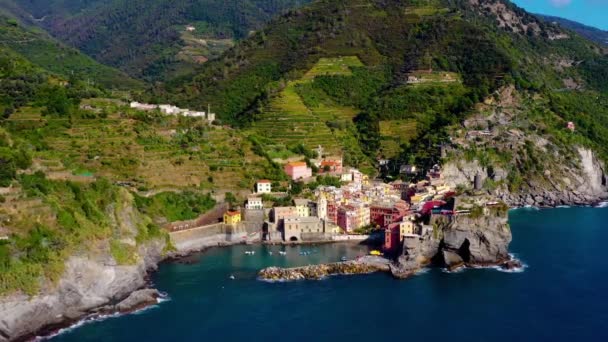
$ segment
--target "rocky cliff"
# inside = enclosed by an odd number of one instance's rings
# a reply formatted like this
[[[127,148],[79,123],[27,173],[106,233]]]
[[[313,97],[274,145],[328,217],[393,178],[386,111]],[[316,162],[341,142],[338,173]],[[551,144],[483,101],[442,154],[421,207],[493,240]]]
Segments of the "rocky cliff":
[[[475,176],[480,175],[484,184],[484,191],[499,198],[511,206],[524,206],[529,205],[547,207],[562,205],[577,205],[593,203],[608,198],[607,171],[605,164],[591,148],[585,146],[593,145],[573,126],[568,129],[568,123],[554,114],[545,110],[546,99],[517,91],[514,87],[505,87],[478,105],[475,112],[461,124],[451,130],[452,146],[444,158],[442,176],[449,185],[471,187]],[[539,112],[548,113],[551,119],[538,115]]]
[[[582,205],[599,202],[608,198],[607,174],[605,165],[591,150],[576,146],[575,154],[569,163],[555,163],[543,165],[544,170],[533,177],[524,179],[521,187],[514,189],[509,186],[506,171],[500,167],[482,167],[478,160],[468,161],[461,160],[448,162],[444,167],[442,175],[448,184],[455,187],[461,185],[468,187],[472,186],[475,175],[480,175],[486,185],[491,182],[495,187],[487,186],[483,189],[513,207],[531,206],[548,207],[563,205]]]
[[[133,291],[143,288],[146,284],[147,271],[156,267],[157,262],[161,259],[164,243],[157,241],[139,248],[140,260],[134,265],[124,266],[118,265],[110,258],[101,258],[95,259],[80,257],[73,257],[68,260],[64,275],[55,288],[49,289],[36,296],[16,295],[0,299],[0,341],[24,340],[33,337],[33,333],[41,331],[51,331],[55,328],[60,327],[102,310],[109,311],[116,304],[116,311],[128,311],[141,305],[143,300],[149,300],[149,297],[143,298],[129,298]],[[124,299],[128,300],[121,303]]]
[[[404,238],[403,252],[396,263],[391,264],[391,270],[394,276],[401,278],[409,277],[423,267],[431,264],[452,269],[464,266],[478,266],[501,265],[509,261],[508,247],[512,239],[511,231],[508,225],[508,216],[505,208],[478,208],[479,213],[474,210],[471,214],[455,216],[433,216],[430,221],[433,228],[420,238]]]
[[[154,302],[157,295],[154,291],[138,291],[146,286],[147,271],[156,268],[158,262],[166,255],[167,236],[158,231],[153,236],[147,228],[148,218],[134,207],[132,195],[121,189],[114,201],[108,204],[104,213],[112,232],[111,236],[88,242],[87,246],[71,252],[71,256],[66,260],[62,275],[56,282],[51,279],[40,279],[40,289],[37,294],[32,296],[22,293],[13,293],[0,298],[0,342],[31,339],[37,333],[47,333],[70,324],[90,315],[132,311]]]

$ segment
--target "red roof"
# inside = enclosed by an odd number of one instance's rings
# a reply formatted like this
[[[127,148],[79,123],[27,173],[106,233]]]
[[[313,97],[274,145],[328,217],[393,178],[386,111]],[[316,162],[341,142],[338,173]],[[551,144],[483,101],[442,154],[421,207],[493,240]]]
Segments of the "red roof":
[[[269,180],[263,179],[260,180],[256,183],[262,183],[266,184],[267,183],[273,183]]]
[[[229,211],[225,213],[229,216],[233,216],[240,215],[240,212],[238,211]]]

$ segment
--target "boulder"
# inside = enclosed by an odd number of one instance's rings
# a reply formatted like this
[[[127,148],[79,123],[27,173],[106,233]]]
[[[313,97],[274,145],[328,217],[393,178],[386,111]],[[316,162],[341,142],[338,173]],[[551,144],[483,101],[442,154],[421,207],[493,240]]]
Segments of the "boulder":
[[[442,253],[443,261],[446,266],[449,270],[454,270],[464,266],[464,261],[460,255],[455,252],[448,250],[443,250]]]

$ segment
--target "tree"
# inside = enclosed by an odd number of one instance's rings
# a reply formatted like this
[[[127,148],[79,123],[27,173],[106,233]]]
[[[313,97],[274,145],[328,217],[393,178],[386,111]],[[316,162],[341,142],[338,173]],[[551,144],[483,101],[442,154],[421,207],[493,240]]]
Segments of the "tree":
[[[13,154],[10,148],[2,147],[4,148],[0,148],[0,186],[4,187],[9,186],[11,182],[16,176],[17,167],[15,163]]]
[[[230,205],[230,207],[235,207],[233,206],[237,203],[237,199],[235,195],[231,192],[226,192],[224,201]]]

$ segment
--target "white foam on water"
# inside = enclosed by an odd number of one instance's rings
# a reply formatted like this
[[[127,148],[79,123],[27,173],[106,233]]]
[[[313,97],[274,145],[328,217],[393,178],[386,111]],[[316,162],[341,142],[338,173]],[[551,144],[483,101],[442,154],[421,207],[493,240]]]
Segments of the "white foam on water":
[[[598,208],[607,208],[608,206],[608,201],[604,201],[606,202],[601,202],[596,205],[595,207]]]
[[[431,271],[431,268],[430,268],[424,267],[426,268],[423,268],[419,270],[414,273],[416,275],[420,275],[425,274]]]
[[[157,308],[161,303],[167,302],[171,300],[165,293],[161,293],[161,297],[157,298],[157,304],[148,306],[138,310],[128,313],[120,313],[118,312],[110,314],[102,315],[95,315],[86,317],[68,327],[62,328],[51,334],[44,336],[36,336],[35,341],[46,341],[58,336],[69,332],[79,328],[88,324],[103,321],[107,319],[115,318],[131,314],[135,315],[140,314],[150,309]]]
[[[566,209],[571,208],[571,206],[565,205],[561,205],[556,207],[557,208],[565,208]]]
[[[442,272],[444,273],[453,274],[463,273],[466,269],[468,267],[462,266],[450,271],[448,268],[442,268]]]

